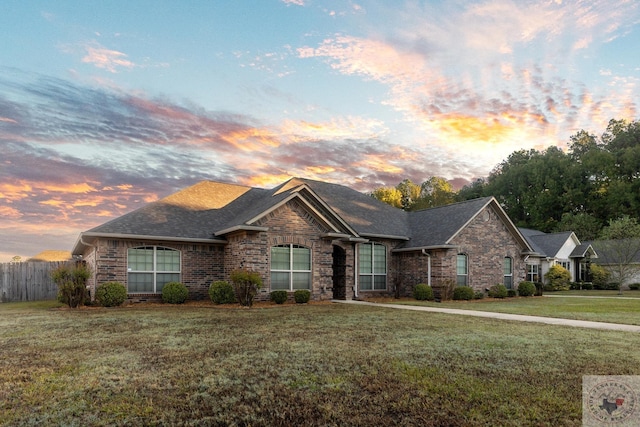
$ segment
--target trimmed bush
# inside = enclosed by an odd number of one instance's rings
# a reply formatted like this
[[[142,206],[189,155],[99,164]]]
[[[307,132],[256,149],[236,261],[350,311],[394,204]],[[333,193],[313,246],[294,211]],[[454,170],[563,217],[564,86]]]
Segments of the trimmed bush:
[[[127,291],[125,286],[119,282],[112,281],[110,282],[106,282],[96,287],[95,298],[98,304],[104,307],[113,307],[122,305],[127,297]]]
[[[633,283],[629,285],[629,289],[632,290],[640,290],[640,283]]]
[[[569,271],[563,267],[557,264],[550,267],[549,271],[545,275],[545,279],[548,280],[544,290],[555,291],[562,291],[570,289],[570,282],[571,276]]]
[[[182,304],[187,300],[188,296],[188,290],[184,284],[177,282],[169,282],[163,286],[162,291],[162,299],[163,303],[176,304]]]
[[[86,287],[86,281],[90,278],[91,274],[89,267],[84,264],[80,263],[73,265],[68,263],[57,268],[51,272],[51,278],[58,287],[58,291],[57,298],[59,302],[66,304],[71,308],[75,308],[83,304],[87,298],[88,294]]]
[[[531,282],[527,281],[522,281],[518,286],[518,294],[523,297],[527,297],[532,296],[535,294],[536,290],[535,284]]]
[[[282,304],[287,301],[288,297],[288,292],[284,290],[275,290],[270,293],[270,299],[271,301],[276,303],[277,304]]]
[[[310,299],[311,293],[309,290],[299,289],[301,290],[296,290],[294,293],[294,298],[295,302],[300,304],[304,303],[308,303]]]
[[[454,289],[453,296],[453,300],[472,300],[474,297],[474,291],[471,287],[467,286],[459,286]]]
[[[592,263],[590,266],[590,273],[592,278],[593,288],[596,289],[606,289],[610,278],[610,272],[603,267],[598,264]]]
[[[236,298],[241,305],[251,307],[253,303],[253,300],[258,291],[258,289],[262,287],[262,279],[259,272],[242,269],[238,269],[231,272],[230,277],[233,285]]]
[[[591,282],[586,282],[582,283],[582,289],[587,290],[592,290],[593,288],[593,283]]]
[[[474,299],[484,299],[485,297],[485,293],[481,291],[476,291],[474,295]]]
[[[507,292],[507,297],[513,297],[517,296],[517,291],[514,289],[508,289]]]
[[[413,295],[416,300],[433,300],[434,298],[433,291],[432,287],[426,284],[419,284],[414,287]]]
[[[232,304],[236,302],[236,299],[233,287],[231,284],[226,281],[214,281],[210,286],[208,291],[211,301],[217,304]]]
[[[493,298],[506,298],[508,294],[507,288],[502,284],[496,284],[491,287],[489,291],[489,296]]]

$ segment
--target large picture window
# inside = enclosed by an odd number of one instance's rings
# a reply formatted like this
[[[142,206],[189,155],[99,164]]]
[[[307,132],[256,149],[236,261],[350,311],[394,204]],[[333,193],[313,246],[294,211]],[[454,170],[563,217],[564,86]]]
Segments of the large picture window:
[[[466,254],[458,254],[456,258],[457,283],[458,286],[468,286],[468,258]]]
[[[504,284],[507,289],[512,289],[513,287],[513,261],[511,257],[505,257],[504,259],[503,266]]]
[[[271,248],[271,290],[286,290],[311,289],[311,250],[305,247],[291,244],[275,246]]]
[[[180,282],[180,252],[176,250],[168,248],[154,246],[129,248],[128,251],[127,263],[128,273],[127,285],[129,293],[160,293],[165,284],[173,281]]]
[[[375,243],[359,244],[359,288],[362,290],[386,290],[387,269],[386,252],[386,246]]]

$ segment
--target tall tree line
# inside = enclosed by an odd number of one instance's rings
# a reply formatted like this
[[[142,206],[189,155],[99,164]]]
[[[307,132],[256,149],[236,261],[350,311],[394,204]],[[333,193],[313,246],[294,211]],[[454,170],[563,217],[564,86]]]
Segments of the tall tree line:
[[[416,210],[487,196],[495,196],[517,226],[548,232],[572,230],[583,240],[594,240],[609,222],[625,216],[636,220],[640,219],[640,121],[611,120],[603,134],[598,136],[582,130],[570,137],[569,146],[566,152],[556,147],[550,147],[544,150],[521,150],[513,152],[508,158],[495,167],[488,177],[479,179],[456,192],[444,178],[432,177],[421,184],[416,184],[405,178],[397,187],[376,189],[371,196],[406,210]]]

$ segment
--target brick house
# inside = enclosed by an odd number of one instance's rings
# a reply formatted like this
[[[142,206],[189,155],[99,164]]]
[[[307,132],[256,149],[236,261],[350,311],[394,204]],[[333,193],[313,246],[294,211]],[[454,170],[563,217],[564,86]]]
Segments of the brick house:
[[[437,286],[447,283],[470,286],[479,291],[499,282],[514,288],[526,277],[525,258],[536,253],[492,196],[416,212],[408,212],[392,207],[345,186],[306,179],[294,178],[272,189],[264,189],[207,181],[201,182],[80,234],[72,252],[74,256],[83,258],[92,268],[91,288],[107,281],[118,281],[126,285],[130,299],[140,301],[158,298],[165,283],[178,280],[188,287],[191,299],[205,299],[212,280],[227,280],[232,270],[242,268],[259,271],[265,283],[257,298],[267,299],[271,290],[309,289],[314,300],[351,299],[377,295],[410,296],[416,284],[425,283]]]

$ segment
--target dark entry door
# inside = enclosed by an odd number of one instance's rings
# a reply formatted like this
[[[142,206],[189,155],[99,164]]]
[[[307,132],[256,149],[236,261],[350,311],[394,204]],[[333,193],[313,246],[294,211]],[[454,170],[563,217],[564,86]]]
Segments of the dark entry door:
[[[346,252],[343,248],[333,245],[333,259],[332,263],[333,271],[333,299],[344,300],[346,299]]]

